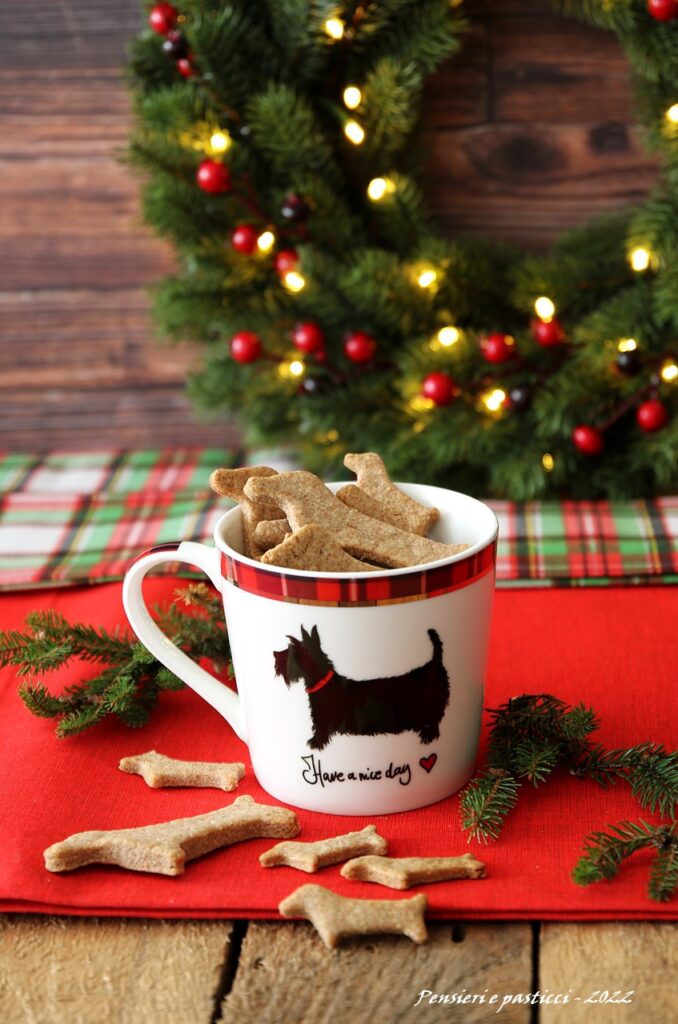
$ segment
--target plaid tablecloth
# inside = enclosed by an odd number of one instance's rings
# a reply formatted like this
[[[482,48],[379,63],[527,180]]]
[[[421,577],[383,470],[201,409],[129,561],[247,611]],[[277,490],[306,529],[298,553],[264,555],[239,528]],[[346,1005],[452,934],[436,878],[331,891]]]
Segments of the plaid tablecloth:
[[[0,589],[8,590],[121,579],[130,561],[145,548],[168,541],[210,538],[216,521],[228,502],[214,495],[207,486],[209,474],[216,467],[263,460],[281,469],[291,466],[285,454],[261,453],[254,455],[217,449],[145,450],[141,451],[53,452],[42,455],[7,453],[0,456]],[[497,574],[499,586],[541,586],[678,583],[678,496],[629,502],[537,502],[522,504],[501,501],[489,502],[501,521]]]

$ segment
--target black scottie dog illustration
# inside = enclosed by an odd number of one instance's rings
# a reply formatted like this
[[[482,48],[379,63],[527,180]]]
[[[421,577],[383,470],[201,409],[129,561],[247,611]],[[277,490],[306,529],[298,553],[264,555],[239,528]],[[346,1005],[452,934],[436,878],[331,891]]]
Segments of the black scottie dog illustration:
[[[356,680],[348,678],[335,671],[332,661],[322,649],[317,627],[313,626],[310,633],[302,627],[300,639],[290,636],[288,648],[274,653],[276,675],[281,676],[288,687],[303,679],[308,698],[314,731],[308,745],[315,750],[323,750],[334,734],[371,735],[416,731],[425,745],[439,738],[439,728],[450,694],[449,678],[442,659],[443,645],[438,633],[433,629],[427,630],[433,646],[433,654],[428,662],[401,675],[381,678]]]

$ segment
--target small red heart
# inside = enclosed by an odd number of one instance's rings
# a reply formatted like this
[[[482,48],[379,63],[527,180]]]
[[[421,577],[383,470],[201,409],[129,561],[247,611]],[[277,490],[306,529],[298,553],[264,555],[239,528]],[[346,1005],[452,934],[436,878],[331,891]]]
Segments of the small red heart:
[[[433,753],[427,757],[422,757],[419,762],[422,768],[429,774],[437,761],[437,753]]]

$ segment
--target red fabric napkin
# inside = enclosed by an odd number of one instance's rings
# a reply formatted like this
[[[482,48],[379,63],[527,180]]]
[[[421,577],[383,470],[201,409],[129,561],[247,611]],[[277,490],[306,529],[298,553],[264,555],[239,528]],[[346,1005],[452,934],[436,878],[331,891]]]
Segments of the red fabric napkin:
[[[257,840],[222,849],[188,864],[183,875],[173,878],[134,873],[111,866],[91,866],[61,875],[44,870],[43,849],[76,831],[138,826],[203,812],[229,804],[236,795],[248,793],[263,803],[274,803],[252,776],[246,749],[217,714],[190,691],[164,695],[148,727],[136,732],[111,721],[73,739],[56,740],[53,723],[30,716],[19,699],[14,670],[0,672],[0,707],[4,736],[0,752],[0,804],[3,814],[3,853],[0,859],[0,910],[162,917],[277,917],[277,903],[299,885],[315,880],[346,896],[401,899],[403,894],[379,886],[345,881],[336,865],[311,876],[288,868],[262,869],[257,857],[275,841]],[[370,819],[327,816],[300,810],[301,839],[312,840],[360,828],[373,819],[394,856],[449,855],[470,850],[487,863],[488,877],[481,881],[459,881],[421,887],[429,901],[429,916],[474,919],[675,919],[677,903],[657,904],[645,895],[649,856],[638,853],[615,880],[582,889],[569,878],[586,832],[625,819],[654,819],[637,805],[625,784],[604,792],[595,783],[562,776],[538,790],[526,785],[498,843],[487,845],[468,843],[460,828],[457,796],[419,811]],[[546,691],[572,702],[582,700],[593,705],[603,718],[600,740],[609,747],[650,740],[676,744],[675,647],[675,591],[669,588],[497,592],[486,705],[490,706],[519,693]],[[154,748],[179,759],[243,760],[249,770],[235,795],[211,790],[152,790],[139,777],[118,772],[119,758]],[[24,614],[38,606],[56,608],[70,618],[110,626],[124,620],[118,583],[91,588],[9,595],[1,599],[2,629],[21,626]],[[162,579],[148,582],[149,597],[159,601],[170,596],[177,581]]]

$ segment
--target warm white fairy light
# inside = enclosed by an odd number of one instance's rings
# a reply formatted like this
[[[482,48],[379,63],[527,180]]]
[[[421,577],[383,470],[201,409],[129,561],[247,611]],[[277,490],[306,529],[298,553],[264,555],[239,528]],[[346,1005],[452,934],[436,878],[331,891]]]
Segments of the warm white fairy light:
[[[678,365],[671,359],[667,359],[662,365],[660,369],[660,378],[666,383],[671,383],[678,379]]]
[[[665,114],[667,121],[673,125],[678,125],[678,102],[669,107]]]
[[[297,378],[302,376],[305,371],[305,365],[302,361],[298,360],[293,360],[289,366],[289,371],[290,375]]]
[[[431,410],[435,404],[433,400],[417,393],[411,400],[409,404],[412,411],[419,413]]]
[[[300,292],[306,286],[306,280],[299,272],[292,270],[284,274],[282,281],[285,287],[289,292],[296,293]]]
[[[349,85],[343,90],[343,102],[346,107],[351,110],[358,108],[362,100],[362,92],[357,86]]]
[[[649,250],[643,246],[638,246],[631,251],[629,255],[629,261],[631,266],[634,271],[639,272],[645,271],[650,265],[652,256]]]
[[[632,338],[621,338],[618,343],[617,348],[619,352],[631,352],[636,350],[638,346],[636,340]]]
[[[390,178],[378,177],[373,179],[368,183],[367,190],[368,197],[374,202],[378,202],[395,191],[395,184]]]
[[[365,137],[365,132],[361,125],[356,120],[348,120],[344,126],[344,134],[349,141],[356,146],[361,145]]]
[[[556,312],[555,305],[549,297],[545,296],[539,296],[534,303],[534,310],[539,319],[545,322],[550,322],[553,318]]]
[[[494,388],[484,394],[481,398],[483,405],[488,412],[493,413],[498,413],[502,408],[506,399],[506,392],[500,388]]]
[[[438,275],[435,269],[430,268],[420,270],[417,277],[417,283],[420,288],[425,289],[431,288],[438,281]]]
[[[266,230],[259,235],[257,239],[257,248],[263,253],[268,253],[274,247],[276,240],[276,236],[272,231]]]
[[[454,326],[446,326],[439,329],[437,336],[439,343],[444,347],[450,347],[458,343],[461,335],[458,328]]]
[[[344,35],[345,27],[344,23],[339,18],[329,18],[324,23],[324,31],[329,37],[337,41],[342,39]]]
[[[215,131],[210,138],[210,148],[213,154],[221,154],[227,151],[232,143],[229,135],[222,131]]]
[[[555,462],[553,455],[547,452],[542,457],[541,463],[543,468],[546,472],[550,472],[554,470]]]

